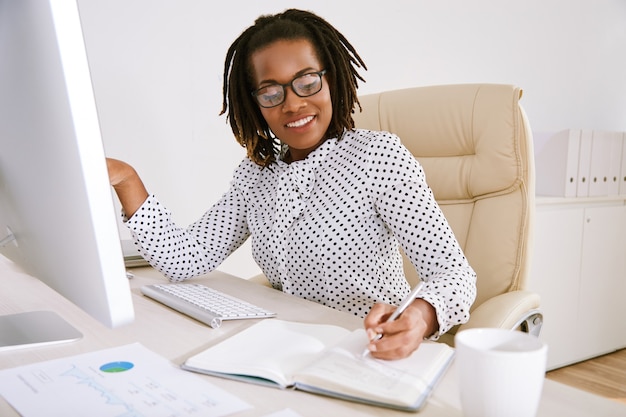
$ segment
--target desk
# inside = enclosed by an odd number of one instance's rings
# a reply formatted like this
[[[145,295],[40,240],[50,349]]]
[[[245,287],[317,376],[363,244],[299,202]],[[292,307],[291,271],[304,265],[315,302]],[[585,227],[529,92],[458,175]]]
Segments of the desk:
[[[164,280],[159,273],[149,268],[134,269],[135,277],[130,280],[136,316],[134,323],[117,329],[108,329],[36,279],[21,272],[16,266],[0,256],[0,314],[47,309],[56,311],[85,334],[82,340],[60,345],[0,352],[0,369],[137,342],[180,365],[186,358],[251,325],[251,321],[227,321],[218,329],[213,329],[173,311],[141,295],[139,286]],[[261,416],[289,407],[306,417],[333,416],[407,416],[407,413],[342,401],[291,390],[282,390],[202,375],[213,383],[233,393],[253,405],[254,409],[234,415],[238,417]],[[217,271],[192,281],[200,282],[277,312],[280,319],[316,323],[334,323],[353,330],[363,325],[359,318]],[[626,415],[626,406],[546,379],[538,416],[552,417],[561,415],[570,417]],[[419,415],[425,417],[448,417],[461,416],[456,371],[454,364],[439,385],[425,408]],[[19,416],[8,403],[0,397],[0,416]]]

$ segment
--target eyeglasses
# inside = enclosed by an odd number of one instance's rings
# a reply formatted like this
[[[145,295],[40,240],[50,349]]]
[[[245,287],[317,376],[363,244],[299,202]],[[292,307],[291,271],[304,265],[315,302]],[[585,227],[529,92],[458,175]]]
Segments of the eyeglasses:
[[[311,96],[322,90],[322,77],[327,71],[322,69],[322,71],[306,73],[295,78],[290,82],[286,84],[272,84],[266,85],[256,90],[251,93],[261,107],[266,108],[271,108],[282,104],[285,100],[286,95],[285,91],[285,87],[290,87],[295,94],[300,97],[306,97]]]

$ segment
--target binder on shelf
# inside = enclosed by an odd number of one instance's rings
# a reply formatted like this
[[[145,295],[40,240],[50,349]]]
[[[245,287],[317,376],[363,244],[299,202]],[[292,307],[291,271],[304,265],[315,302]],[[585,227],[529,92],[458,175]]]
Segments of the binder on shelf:
[[[578,172],[576,190],[576,197],[585,197],[589,196],[589,181],[591,162],[591,157],[593,141],[593,131],[588,129],[580,130],[580,142],[578,160]]]
[[[620,184],[620,177],[623,178],[622,171],[624,148],[624,134],[621,132],[610,132],[610,158],[609,172],[608,195],[614,196],[619,194]]]
[[[536,147],[535,163],[536,175],[536,194],[541,195],[550,196],[573,197],[577,196],[580,145],[581,130],[577,129],[568,129],[556,133],[549,136],[542,145]],[[542,134],[533,133],[535,140],[541,138]],[[624,184],[624,190],[626,193],[626,184]]]
[[[588,197],[608,196],[609,192],[610,164],[611,160],[610,156],[611,146],[612,132],[600,131],[592,131],[592,146],[590,159],[589,178],[588,182],[589,186]]]
[[[620,181],[619,190],[619,195],[626,195],[626,132],[622,132],[622,146],[621,163],[620,174],[619,183]]]

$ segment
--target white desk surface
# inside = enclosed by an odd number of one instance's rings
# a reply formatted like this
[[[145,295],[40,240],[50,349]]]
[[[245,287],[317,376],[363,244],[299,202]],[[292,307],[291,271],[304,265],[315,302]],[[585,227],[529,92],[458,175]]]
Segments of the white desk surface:
[[[173,311],[141,295],[139,289],[140,285],[165,280],[158,272],[149,268],[134,269],[135,277],[129,281],[132,289],[136,318],[133,324],[116,329],[106,328],[39,281],[23,273],[12,263],[0,255],[0,314],[37,310],[54,310],[84,333],[83,340],[57,345],[0,352],[0,369],[137,342],[178,364],[194,354],[250,325],[251,321],[227,321],[218,329],[213,329]],[[255,407],[251,410],[237,414],[233,417],[261,416],[290,407],[303,416],[406,416],[408,413],[332,399],[292,390],[282,390],[202,375],[217,385],[235,394]],[[277,312],[279,318],[294,321],[338,324],[351,329],[360,327],[363,323],[357,317],[333,310],[218,271],[192,281],[203,283]],[[550,417],[559,416],[626,416],[626,406],[546,379],[538,416]],[[418,415],[425,417],[443,416],[448,417],[461,416],[456,371],[454,363],[435,391],[426,407]],[[19,416],[5,400],[0,397],[0,416]]]

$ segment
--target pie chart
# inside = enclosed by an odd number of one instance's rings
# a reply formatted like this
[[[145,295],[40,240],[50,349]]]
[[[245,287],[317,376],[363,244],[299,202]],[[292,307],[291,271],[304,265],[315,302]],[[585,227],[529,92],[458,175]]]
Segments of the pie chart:
[[[128,371],[134,367],[134,363],[123,361],[113,362],[107,363],[103,365],[99,368],[102,372],[111,373],[116,373]]]

